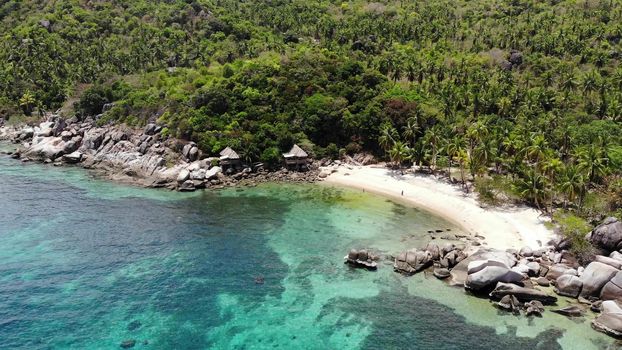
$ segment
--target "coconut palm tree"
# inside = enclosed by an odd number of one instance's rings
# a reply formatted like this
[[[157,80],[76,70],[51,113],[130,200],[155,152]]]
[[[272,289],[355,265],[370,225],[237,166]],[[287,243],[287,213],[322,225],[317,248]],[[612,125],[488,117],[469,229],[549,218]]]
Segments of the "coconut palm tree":
[[[405,143],[401,141],[396,141],[393,145],[389,151],[389,155],[393,163],[402,170],[401,164],[410,158],[410,151],[409,147]]]
[[[36,103],[34,96],[30,91],[26,91],[19,100],[19,104],[22,109],[27,116],[31,115],[33,110]]]
[[[512,106],[512,102],[509,98],[504,96],[500,98],[497,102],[497,106],[499,115],[503,117],[507,117],[509,114],[510,110]]]
[[[383,149],[386,153],[391,147],[395,143],[398,136],[397,132],[393,126],[387,124],[382,127],[380,131],[380,135],[378,140],[379,144]]]
[[[416,117],[412,117],[407,120],[407,124],[404,128],[403,135],[407,140],[411,140],[409,142],[411,146],[414,146],[417,140],[417,136],[420,130],[419,124]]]
[[[469,157],[468,153],[466,149],[462,147],[461,147],[457,150],[455,158],[458,162],[460,171],[461,178],[461,182],[464,189],[468,192],[468,188],[466,185],[465,170],[469,165]]]
[[[565,96],[567,96],[576,89],[578,85],[574,78],[573,74],[569,72],[563,75],[560,83],[560,87],[565,94]]]
[[[426,133],[423,140],[424,144],[428,144],[430,146],[431,154],[430,168],[434,171],[436,170],[436,164],[438,153],[439,148],[441,140],[440,128],[436,125],[429,129]]]
[[[538,165],[542,159],[546,156],[546,150],[548,146],[546,139],[543,134],[539,133],[532,133],[530,139],[530,143],[524,150],[525,155],[533,162]]]
[[[543,174],[547,179],[548,183],[554,184],[556,179],[560,174],[564,168],[564,163],[560,159],[556,158],[546,158],[542,163],[542,170]],[[552,207],[555,194],[555,187],[551,187],[551,192],[549,205]]]
[[[579,161],[579,167],[587,173],[587,178],[590,183],[592,183],[606,174],[608,158],[602,144],[602,139],[599,139],[599,142],[593,143],[588,146],[581,148],[577,153]]]
[[[600,75],[594,70],[587,72],[583,77],[583,79],[581,83],[583,92],[584,97],[585,96],[597,90],[600,83]]]
[[[454,136],[445,146],[445,152],[448,157],[448,175],[451,181],[451,168],[452,162],[457,155],[458,155],[459,151],[465,147],[465,142],[463,137],[459,136]]]
[[[561,191],[565,196],[564,207],[567,207],[568,202],[574,203],[577,196],[579,196],[579,210],[582,205],[582,200],[586,190],[586,185],[585,178],[582,173],[579,166],[571,164],[564,168],[563,176],[559,187]]]
[[[542,204],[545,204],[548,193],[546,178],[531,168],[517,183],[517,188],[521,196],[535,204],[538,209],[542,210]],[[544,207],[545,211],[548,208]]]

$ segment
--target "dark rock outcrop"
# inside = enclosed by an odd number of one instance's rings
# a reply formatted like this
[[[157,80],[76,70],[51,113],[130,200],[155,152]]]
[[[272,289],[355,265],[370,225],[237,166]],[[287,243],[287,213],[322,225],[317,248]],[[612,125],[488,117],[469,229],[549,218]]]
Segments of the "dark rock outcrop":
[[[433,275],[439,279],[445,279],[451,276],[451,271],[446,268],[435,268],[433,272]]]
[[[560,314],[565,316],[572,317],[579,317],[583,316],[584,312],[584,310],[580,307],[576,305],[573,305],[565,307],[559,309],[551,310],[552,312]]]
[[[430,266],[433,262],[431,253],[427,251],[412,249],[405,252],[400,253],[395,259],[394,268],[395,271],[405,274],[413,274],[422,270]]]
[[[622,223],[616,217],[609,217],[603,221],[600,225],[593,229],[586,237],[593,245],[609,253],[613,251],[620,250],[622,247]]]
[[[506,295],[501,298],[501,299],[497,304],[498,307],[504,310],[514,312],[519,312],[519,311],[522,306],[520,302],[515,296],[511,295]]]
[[[498,282],[494,290],[490,294],[490,296],[496,299],[499,299],[507,295],[512,295],[516,297],[519,301],[525,302],[534,300],[538,300],[544,304],[552,304],[556,302],[557,298],[553,296],[547,294],[539,290],[522,287],[517,285],[509,283]]]
[[[132,348],[136,345],[136,341],[133,339],[129,339],[121,342],[120,347],[124,349],[127,349]]]
[[[536,300],[532,300],[532,301],[527,302],[524,304],[526,316],[541,316],[545,309],[544,310],[544,306],[541,301]]]
[[[350,265],[356,267],[364,268],[373,270],[377,268],[377,262],[376,262],[379,258],[379,256],[369,252],[365,249],[358,250],[356,249],[351,249],[348,254],[348,255],[344,257],[345,263]]]

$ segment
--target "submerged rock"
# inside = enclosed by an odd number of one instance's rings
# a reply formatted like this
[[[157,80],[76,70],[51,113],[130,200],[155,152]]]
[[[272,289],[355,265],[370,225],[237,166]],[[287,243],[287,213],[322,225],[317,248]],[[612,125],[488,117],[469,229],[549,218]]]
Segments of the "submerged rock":
[[[435,268],[433,272],[433,275],[439,279],[445,279],[449,277],[450,277],[451,273],[447,268]]]
[[[578,317],[583,316],[584,312],[584,310],[580,307],[576,305],[573,305],[551,311],[565,316],[572,317]]]
[[[517,298],[515,296],[511,295],[506,295],[501,298],[501,299],[497,304],[498,307],[504,310],[513,312],[517,312],[520,310],[521,304]]]
[[[525,303],[525,311],[527,316],[541,316],[541,315],[544,311],[544,306],[541,301],[536,300],[532,300],[532,301]]]
[[[120,345],[121,348],[126,349],[133,348],[136,344],[136,340],[132,339],[128,339],[130,340],[124,340]]]
[[[139,320],[136,320],[132,321],[128,324],[127,328],[129,331],[133,331],[141,327],[142,325],[142,324]]]

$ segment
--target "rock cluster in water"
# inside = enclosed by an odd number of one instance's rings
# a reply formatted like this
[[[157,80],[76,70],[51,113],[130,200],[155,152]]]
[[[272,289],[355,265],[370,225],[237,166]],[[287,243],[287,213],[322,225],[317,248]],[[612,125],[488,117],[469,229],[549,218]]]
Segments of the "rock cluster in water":
[[[622,222],[614,218],[608,218],[585,237],[598,249],[598,255],[592,256],[591,261],[583,266],[579,262],[569,250],[570,246],[568,241],[561,239],[552,240],[547,246],[536,249],[524,247],[517,251],[512,249],[505,251],[487,248],[480,248],[467,256],[465,248],[449,243],[441,247],[433,242],[422,249],[410,249],[397,255],[394,260],[393,267],[395,271],[407,276],[426,270],[432,270],[434,276],[440,279],[449,279],[451,284],[464,286],[465,290],[478,295],[486,295],[500,309],[529,316],[540,316],[544,311],[544,305],[555,305],[558,299],[554,294],[578,299],[576,304],[550,311],[569,317],[583,317],[588,309],[600,314],[592,321],[593,328],[615,337],[622,337],[622,244]],[[359,260],[358,251],[353,250],[346,258],[350,263],[357,264]]]
[[[347,256],[344,257],[345,263],[355,267],[366,268],[366,269],[375,270],[377,267],[377,261],[381,258],[372,252],[371,252],[366,249],[356,250],[358,249],[351,249]]]
[[[0,126],[0,140],[8,140],[21,145],[22,149],[11,154],[12,157],[24,161],[40,161],[56,165],[69,164],[78,164],[86,168],[99,170],[114,180],[131,183],[147,187],[161,187],[184,191],[192,191],[202,188],[220,188],[228,186],[245,185],[252,186],[258,183],[279,181],[290,182],[312,182],[319,179],[317,167],[311,166],[309,171],[299,172],[282,169],[275,171],[267,171],[261,164],[240,167],[240,171],[224,170],[218,166],[218,159],[203,154],[195,143],[162,136],[162,127],[152,123],[139,130],[117,125],[99,126],[90,118],[80,122],[76,117],[66,120],[56,115],[49,115],[46,121],[34,126],[6,127]]]
[[[464,247],[459,247],[452,243],[448,243],[441,247],[433,243],[429,243],[425,248],[420,250],[416,249],[411,249],[401,253],[395,258],[394,267],[395,271],[403,274],[410,275],[414,274],[434,265],[434,275],[441,279],[449,277],[449,270],[467,257],[466,253],[463,250]]]

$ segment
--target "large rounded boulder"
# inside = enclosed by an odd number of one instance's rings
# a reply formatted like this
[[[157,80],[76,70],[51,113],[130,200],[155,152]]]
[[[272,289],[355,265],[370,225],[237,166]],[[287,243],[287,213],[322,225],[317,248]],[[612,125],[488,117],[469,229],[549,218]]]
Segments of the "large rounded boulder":
[[[550,267],[549,268],[545,278],[547,278],[552,281],[567,273],[566,272],[572,269],[568,266],[564,264],[556,264]]]
[[[621,269],[622,267],[622,261],[615,259],[616,258],[606,257],[601,255],[597,255],[595,257],[594,255],[594,261],[600,262],[611,266],[617,269]]]
[[[579,277],[572,275],[565,274],[557,278],[556,283],[555,291],[557,294],[574,298],[578,297],[581,291],[583,284]]]
[[[499,282],[513,283],[522,281],[525,277],[520,273],[516,272],[505,266],[487,266],[476,272],[469,274],[464,285],[468,289],[477,291],[492,287],[496,285]]]
[[[395,271],[406,274],[413,274],[422,270],[428,267],[432,264],[432,255],[429,251],[425,251],[413,249],[401,253],[395,258],[394,269]]]
[[[581,297],[599,296],[602,288],[619,272],[619,270],[609,265],[599,262],[591,262],[585,269],[580,278],[583,285],[580,295]]]
[[[610,281],[606,283],[602,290],[600,295],[600,299],[605,300],[622,300],[622,271],[619,271]]]
[[[592,321],[592,327],[596,330],[618,338],[622,337],[622,309],[615,301],[610,300],[602,302],[602,313],[597,318]]]
[[[436,260],[440,259],[442,254],[441,251],[440,247],[437,244],[433,243],[428,243],[428,244],[425,249],[427,251],[431,254],[431,256],[432,260]]]
[[[616,217],[610,217],[606,219],[590,233],[586,237],[593,245],[608,252],[616,251],[622,248],[622,223]]]
[[[464,285],[469,274],[469,267],[472,262],[479,261],[493,260],[501,263],[501,265],[510,268],[516,264],[517,260],[514,255],[505,251],[502,251],[490,248],[480,248],[480,249],[463,260],[462,260],[451,270],[452,284],[457,285]],[[476,264],[482,264],[481,262]],[[485,266],[481,266],[482,269]]]

